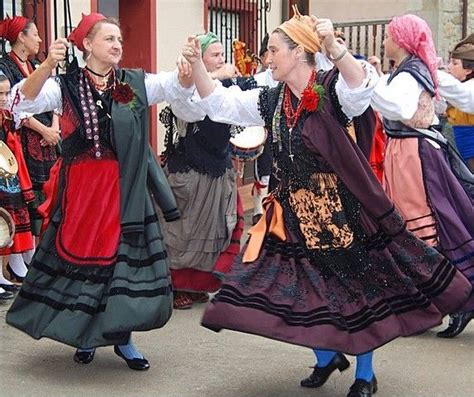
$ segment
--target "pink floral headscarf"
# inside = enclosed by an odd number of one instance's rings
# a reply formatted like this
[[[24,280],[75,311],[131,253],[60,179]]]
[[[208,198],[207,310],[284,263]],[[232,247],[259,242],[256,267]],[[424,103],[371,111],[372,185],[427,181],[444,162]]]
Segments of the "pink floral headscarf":
[[[409,14],[399,17],[394,17],[388,26],[389,32],[396,44],[405,49],[405,50],[421,59],[429,69],[436,91],[438,86],[437,72],[438,61],[431,30],[425,20],[415,15]]]

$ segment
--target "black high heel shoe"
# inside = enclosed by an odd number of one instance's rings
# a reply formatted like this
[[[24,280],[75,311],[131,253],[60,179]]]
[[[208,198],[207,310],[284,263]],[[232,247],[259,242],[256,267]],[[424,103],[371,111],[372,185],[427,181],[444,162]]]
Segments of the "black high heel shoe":
[[[141,371],[144,370],[148,370],[150,367],[149,361],[144,358],[139,358],[129,359],[123,355],[119,348],[115,344],[114,348],[114,352],[125,361],[129,368],[135,370]]]
[[[11,280],[9,281],[21,283],[24,281],[24,277],[22,277],[16,274],[11,267],[9,263],[8,263],[6,267],[6,269],[8,273],[8,278]]]
[[[76,350],[76,351],[73,358],[76,363],[85,364],[87,364],[91,362],[94,358],[95,353],[95,349],[94,349],[90,351],[84,351]]]
[[[347,397],[370,397],[377,392],[378,388],[376,376],[373,376],[371,383],[361,379],[356,379],[352,386],[350,388]]]
[[[337,369],[341,372],[349,368],[350,363],[342,353],[337,353],[328,365],[324,367],[319,367],[315,366],[312,374],[307,378],[301,380],[300,385],[303,387],[311,388],[315,388],[320,387],[325,384],[330,375]]]

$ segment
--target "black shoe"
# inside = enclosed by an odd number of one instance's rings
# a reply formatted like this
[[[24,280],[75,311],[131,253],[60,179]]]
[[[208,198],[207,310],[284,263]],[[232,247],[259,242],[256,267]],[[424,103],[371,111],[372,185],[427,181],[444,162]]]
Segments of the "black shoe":
[[[4,289],[5,291],[13,293],[17,293],[20,289],[20,286],[18,286],[14,284],[0,284],[0,288]]]
[[[474,317],[474,311],[470,311],[468,312],[451,314],[448,328],[445,330],[437,333],[437,336],[443,338],[452,338],[460,334]]]
[[[376,377],[374,375],[371,382],[366,381],[361,379],[356,379],[352,386],[350,388],[347,397],[370,397],[377,392],[378,388]]]
[[[303,387],[314,388],[321,387],[327,380],[332,373],[337,369],[341,372],[350,367],[350,363],[342,353],[337,353],[336,355],[327,366],[323,367],[319,367],[315,366],[312,374],[307,378],[302,380],[299,384]]]
[[[148,370],[150,367],[149,361],[144,358],[139,358],[129,359],[124,356],[118,347],[119,346],[114,346],[114,352],[125,361],[130,369],[142,371],[140,370]]]
[[[82,351],[76,350],[76,351],[73,358],[76,363],[85,364],[87,364],[91,362],[94,358],[95,353],[95,349],[91,350],[93,351]]]
[[[21,283],[24,281],[24,277],[22,277],[16,274],[11,267],[9,263],[8,263],[6,267],[10,281],[15,282]]]
[[[8,291],[3,291],[5,292],[0,292],[0,301],[4,301],[9,300],[15,297],[13,293]]]

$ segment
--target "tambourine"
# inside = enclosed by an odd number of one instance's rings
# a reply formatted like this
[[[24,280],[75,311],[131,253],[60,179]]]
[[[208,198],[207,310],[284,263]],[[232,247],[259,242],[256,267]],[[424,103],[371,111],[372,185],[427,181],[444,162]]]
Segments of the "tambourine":
[[[11,216],[4,208],[0,207],[0,248],[10,247],[13,243],[13,239],[15,232],[15,225]]]
[[[18,171],[18,164],[16,159],[13,153],[3,141],[0,141],[0,177],[8,179],[16,175]]]
[[[245,162],[254,160],[262,154],[267,135],[266,130],[262,127],[256,126],[254,127],[248,127],[231,138],[230,141],[232,152],[232,157],[236,160]]]

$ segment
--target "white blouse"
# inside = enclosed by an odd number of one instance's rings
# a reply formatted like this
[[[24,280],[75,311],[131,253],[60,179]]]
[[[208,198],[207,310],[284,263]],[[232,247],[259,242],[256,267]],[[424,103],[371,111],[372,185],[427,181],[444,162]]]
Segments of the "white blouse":
[[[165,101],[171,103],[176,116],[186,121],[191,122],[202,120],[204,116],[203,111],[196,105],[191,103],[188,99],[192,94],[194,88],[183,88],[179,83],[177,71],[171,72],[160,72],[156,74],[149,73],[145,74],[145,86],[148,103],[150,106]],[[26,100],[23,94],[20,90],[25,80],[23,80],[14,86],[12,90],[13,111],[20,119],[35,114],[41,113],[58,109],[62,109],[62,96],[60,86],[53,76],[46,81],[38,95],[34,100]],[[20,99],[18,103],[14,102],[17,95]]]
[[[474,113],[474,79],[471,79],[465,82],[460,81],[447,72],[442,71],[438,71],[439,91],[440,96],[451,105],[466,113]]]
[[[264,121],[261,116],[259,109],[259,96],[262,88],[243,91],[237,86],[233,86],[226,88],[218,83],[213,92],[205,98],[200,98],[197,92],[189,101],[197,103],[210,118],[215,121],[227,124],[233,124],[241,126],[264,126]],[[350,119],[363,113],[370,104],[370,97],[378,79],[378,75],[373,67],[364,61],[362,64],[365,72],[365,76],[364,80],[360,86],[355,88],[350,89],[340,74],[335,86],[336,93],[344,113]]]
[[[407,72],[401,72],[388,84],[389,75],[382,76],[379,81],[373,92],[371,104],[376,111],[380,112],[382,116],[390,120],[410,120],[415,114],[418,108],[419,98],[424,89],[412,75]]]
[[[418,108],[419,98],[424,89],[412,75],[407,72],[401,72],[387,85],[389,75],[382,76],[379,81],[373,92],[372,99],[372,105],[374,109],[380,112],[382,116],[390,120],[410,120],[415,114]],[[474,113],[474,80],[463,83],[459,81],[448,73],[442,71],[438,71],[439,86],[438,88],[440,96],[454,106],[468,113]],[[433,125],[437,123],[436,116],[433,121]]]

